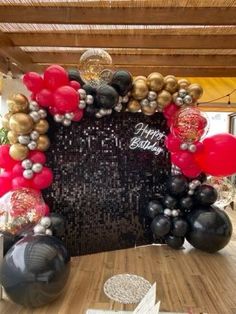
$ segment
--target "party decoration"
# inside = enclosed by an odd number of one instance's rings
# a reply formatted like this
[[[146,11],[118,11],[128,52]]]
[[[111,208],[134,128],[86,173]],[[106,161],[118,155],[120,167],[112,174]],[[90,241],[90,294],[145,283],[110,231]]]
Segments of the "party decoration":
[[[44,83],[42,78],[38,73],[34,72],[29,72],[24,75],[23,80],[24,85],[28,88],[27,89],[34,93],[36,93],[41,90],[44,86]]]
[[[54,237],[43,235],[37,235],[35,236],[29,236],[25,237],[19,241],[8,251],[3,260],[1,272],[1,282],[9,298],[13,301],[27,307],[37,307],[45,305],[57,298],[62,292],[68,278],[70,266],[69,262],[70,260],[69,254],[61,241]]]
[[[53,91],[60,87],[68,84],[68,75],[64,68],[58,65],[51,65],[45,70],[44,75],[44,79],[45,85],[48,89]]]
[[[119,95],[124,96],[132,89],[132,77],[130,73],[126,71],[122,71],[121,70],[114,72],[110,83],[116,90],[119,94]]]
[[[12,115],[9,121],[9,126],[12,131],[19,135],[23,135],[27,134],[31,132],[33,128],[33,119],[28,115],[24,113],[16,113]]]

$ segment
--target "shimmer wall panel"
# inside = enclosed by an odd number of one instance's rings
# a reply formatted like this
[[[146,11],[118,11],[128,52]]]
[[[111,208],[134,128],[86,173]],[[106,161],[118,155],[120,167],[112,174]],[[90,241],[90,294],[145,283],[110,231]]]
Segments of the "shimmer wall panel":
[[[165,183],[170,170],[169,156],[164,144],[164,137],[168,130],[163,114],[158,113],[149,117],[139,113],[115,113],[110,116],[99,119],[86,117],[79,123],[74,123],[69,127],[65,127],[50,120],[50,132],[51,146],[48,152],[48,164],[54,171],[54,182],[51,188],[44,193],[45,198],[53,211],[60,213],[66,218],[66,234],[65,241],[72,255],[81,255],[104,251],[131,247],[148,244],[153,242],[152,234],[150,230],[150,220],[145,217],[145,208],[149,200],[153,198],[165,189]]]

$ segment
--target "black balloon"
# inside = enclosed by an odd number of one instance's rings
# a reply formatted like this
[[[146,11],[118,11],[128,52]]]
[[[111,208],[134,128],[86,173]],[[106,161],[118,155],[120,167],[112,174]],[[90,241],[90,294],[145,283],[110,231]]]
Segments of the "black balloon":
[[[132,77],[130,73],[126,71],[120,70],[118,71],[116,71],[113,75],[110,85],[114,87],[118,93],[122,96],[125,96],[132,88]]]
[[[192,209],[194,204],[193,200],[191,196],[186,196],[184,197],[179,200],[179,204],[178,204],[180,208],[180,209],[185,210],[190,210]]]
[[[99,106],[105,109],[111,109],[115,107],[118,102],[119,96],[117,92],[112,86],[106,85],[101,85],[97,90],[97,94],[96,99]]]
[[[70,258],[66,249],[61,241],[55,237],[42,235],[35,236],[29,236],[24,238],[18,242],[8,251],[3,260],[1,271],[1,283],[9,297],[13,301],[28,307],[37,307],[45,305],[57,298],[63,291],[69,274],[69,262]]]
[[[168,235],[166,238],[166,244],[168,244],[171,248],[176,249],[180,249],[183,245],[184,241],[184,237],[179,237],[172,235]]]
[[[73,80],[78,82],[82,87],[84,84],[84,82],[81,77],[79,71],[75,70],[76,69],[72,69],[68,71],[68,76],[70,81],[72,81]]]
[[[177,218],[173,220],[172,227],[172,234],[175,236],[179,237],[183,237],[185,236],[188,229],[188,222],[185,220],[181,218]]]
[[[173,209],[175,208],[177,204],[177,200],[173,197],[172,196],[167,194],[167,195],[164,196],[163,203],[165,207],[166,208]]]
[[[205,206],[213,204],[217,199],[217,192],[215,188],[209,185],[203,184],[195,189],[194,196],[195,199],[199,205],[201,205]]]
[[[199,173],[201,174],[194,179],[197,180],[198,180],[202,183],[206,181],[207,179],[207,175],[206,174],[202,172],[203,173]]]
[[[63,216],[57,213],[54,213],[52,212],[49,217],[50,217],[51,221],[51,227],[50,227],[52,231],[54,236],[59,237],[59,238],[64,236],[65,234],[65,220]]]
[[[96,88],[95,88],[88,84],[84,84],[86,85],[83,85],[83,89],[85,90],[87,95],[92,95],[94,97],[96,96],[97,92]]]
[[[94,116],[99,110],[95,105],[87,105],[85,109],[87,115],[90,116]]]
[[[226,213],[215,206],[209,206],[200,208],[191,212],[187,217],[189,225],[189,230],[187,233],[186,238],[194,247],[207,252],[212,253],[216,252],[221,249],[225,247],[228,243],[231,237],[232,233],[232,225],[230,219]]]
[[[147,209],[147,213],[149,217],[153,219],[154,218],[159,214],[163,213],[163,209],[164,210],[162,205],[159,201],[155,200],[153,200],[149,202]]]
[[[171,226],[171,222],[170,218],[162,215],[157,215],[159,216],[155,217],[151,224],[151,229],[155,236],[157,237],[161,237],[166,235],[170,232]]]
[[[0,234],[1,235],[3,236],[3,243],[4,255],[6,254],[9,249],[13,246],[16,241],[16,237],[12,234],[8,232],[4,231],[1,231]]]
[[[172,176],[170,180],[168,181],[167,185],[169,193],[174,196],[181,196],[185,194],[188,190],[188,180],[182,175],[175,175],[177,176]]]

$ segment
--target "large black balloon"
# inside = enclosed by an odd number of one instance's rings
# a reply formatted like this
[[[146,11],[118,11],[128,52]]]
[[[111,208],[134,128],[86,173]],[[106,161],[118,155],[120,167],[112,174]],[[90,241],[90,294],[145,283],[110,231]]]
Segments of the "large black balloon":
[[[168,235],[166,238],[166,244],[168,244],[171,248],[176,249],[180,249],[183,245],[184,241],[184,237],[179,237],[172,235]]]
[[[230,219],[226,213],[215,206],[209,206],[200,208],[191,212],[187,217],[189,224],[189,230],[187,233],[186,238],[194,247],[207,252],[212,253],[216,252],[221,249],[225,247],[228,243],[231,237],[232,233],[232,225]]]
[[[38,235],[36,236],[28,236],[19,241],[8,251],[3,260],[1,271],[1,283],[3,286],[10,299],[19,304],[29,307],[37,307],[45,305],[57,298],[63,291],[69,274],[70,258],[66,249],[61,241],[55,237],[43,235]]]
[[[84,81],[82,79],[78,70],[72,69],[68,71],[68,76],[70,81],[74,80],[75,81],[79,82],[81,85],[82,86],[84,85]]]
[[[177,204],[177,200],[173,197],[172,196],[167,194],[167,195],[164,196],[163,203],[165,206],[165,208],[173,209],[175,208]]]
[[[105,109],[111,109],[115,107],[118,102],[119,96],[117,92],[112,86],[106,85],[101,85],[97,90],[97,94],[96,99],[99,106]]]
[[[159,201],[155,200],[153,200],[148,203],[147,212],[148,216],[153,219],[154,218],[159,214],[163,213],[164,210],[162,205]]]
[[[0,234],[1,235],[3,236],[3,244],[4,256],[8,251],[12,246],[13,246],[16,241],[16,237],[12,234],[8,232],[4,231],[1,231]]]
[[[57,213],[52,212],[50,215],[51,223],[51,227],[50,227],[52,231],[54,236],[59,237],[59,238],[64,236],[65,234],[65,220],[63,216]]]
[[[213,204],[217,199],[217,192],[215,188],[209,185],[204,184],[198,187],[197,187],[194,193],[194,197],[198,205],[202,205],[205,206]]]
[[[88,84],[84,84],[86,85],[83,85],[83,89],[85,90],[87,95],[91,95],[95,97],[97,93],[97,92],[96,88],[95,88]]]
[[[170,231],[171,227],[171,223],[170,218],[163,215],[157,215],[159,216],[155,217],[151,224],[151,229],[154,234],[157,238],[160,237],[167,235]]]
[[[114,87],[119,94],[119,95],[124,96],[132,89],[132,77],[130,73],[126,71],[122,70],[118,70],[120,71],[116,71],[113,75],[110,85]]]
[[[179,237],[183,237],[185,236],[188,229],[188,222],[185,220],[181,218],[177,218],[173,220],[172,227],[172,234],[175,236]]]
[[[181,196],[185,194],[188,190],[188,180],[182,175],[175,175],[177,176],[172,176],[170,180],[168,181],[167,186],[169,193],[174,196]]]
[[[178,204],[180,208],[180,209],[185,210],[187,211],[192,209],[194,204],[193,199],[191,196],[186,196],[184,197],[179,200],[179,204]]]

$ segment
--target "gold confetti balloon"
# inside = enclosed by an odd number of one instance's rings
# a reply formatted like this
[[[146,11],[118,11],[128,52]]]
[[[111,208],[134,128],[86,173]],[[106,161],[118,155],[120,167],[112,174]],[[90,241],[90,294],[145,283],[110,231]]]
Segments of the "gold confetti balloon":
[[[23,113],[16,113],[12,115],[9,121],[9,126],[12,131],[19,135],[24,135],[28,134],[33,130],[34,122],[32,118],[27,114]]]
[[[11,145],[9,153],[11,157],[15,160],[17,160],[21,161],[25,159],[26,159],[27,156],[29,151],[28,147],[24,145],[17,143],[12,145]]]
[[[164,83],[164,78],[161,74],[157,72],[154,72],[150,74],[147,79],[147,83],[150,90],[157,92],[158,92],[163,89]]]

